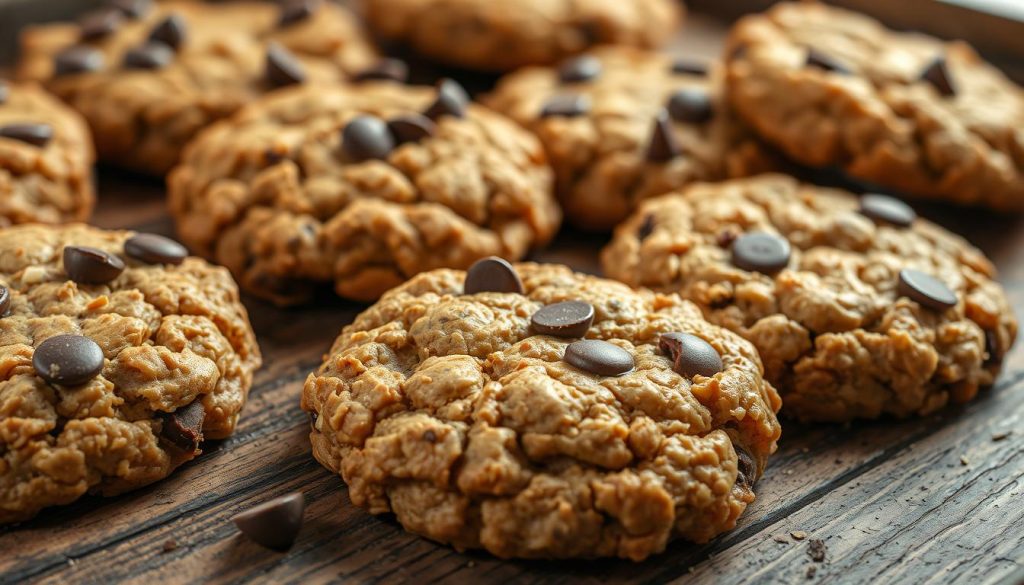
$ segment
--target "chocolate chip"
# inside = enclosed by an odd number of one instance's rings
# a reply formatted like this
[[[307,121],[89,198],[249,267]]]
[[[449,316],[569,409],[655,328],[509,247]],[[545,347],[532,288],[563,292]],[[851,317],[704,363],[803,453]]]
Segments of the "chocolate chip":
[[[12,302],[12,297],[8,288],[0,285],[0,318],[6,316],[10,310]]]
[[[632,371],[635,365],[633,357],[629,352],[607,341],[591,339],[574,341],[566,348],[563,360],[580,369],[604,376],[618,376]]]
[[[96,248],[75,246],[64,246],[63,255],[64,270],[73,281],[84,284],[105,284],[115,279],[121,274],[125,267],[123,260],[117,256]]]
[[[35,348],[33,356],[33,366],[37,374],[48,383],[69,386],[81,385],[96,377],[104,366],[104,355],[102,349],[92,340],[86,336],[65,334],[48,338]]]
[[[147,15],[152,8],[152,0],[110,0],[109,5],[119,10],[126,16],[132,19],[140,19]]]
[[[680,154],[680,148],[674,135],[672,126],[668,114],[663,108],[656,117],[646,155],[646,159],[651,162],[660,163],[666,162],[672,160]]]
[[[409,142],[416,142],[434,135],[436,128],[435,124],[428,118],[419,114],[408,114],[393,118],[387,122],[388,127],[392,134],[397,144],[403,144]]]
[[[844,65],[831,56],[812,47],[808,52],[806,60],[806,66],[821,69],[827,71],[845,74],[850,74],[850,70]]]
[[[393,81],[399,83],[405,83],[408,78],[409,70],[407,64],[402,60],[388,58],[381,60],[374,65],[354,75],[352,79],[355,82],[375,80]]]
[[[150,264],[168,264],[177,265],[182,263],[188,255],[186,248],[178,242],[160,235],[144,233],[132,235],[124,244],[125,255]]]
[[[676,74],[681,74],[702,76],[706,76],[708,72],[708,68],[706,64],[686,59],[677,59],[672,64],[671,71]]]
[[[734,449],[737,456],[737,482],[749,489],[753,487],[755,483],[756,473],[756,465],[752,457],[747,450],[740,445],[734,443]]]
[[[319,0],[286,0],[282,5],[278,22],[279,26],[284,27],[309,18],[314,14],[321,4]]]
[[[120,11],[114,8],[101,8],[87,13],[79,18],[78,22],[80,29],[80,35],[83,40],[91,40],[101,38],[109,35],[117,30],[120,26],[124,19],[124,14]]]
[[[942,96],[948,97],[956,95],[956,89],[945,58],[944,56],[940,55],[933,60],[924,70],[921,75],[921,79],[931,84]]]
[[[422,438],[426,441],[430,443],[436,443],[437,439],[436,433],[432,430],[428,429],[423,433]]]
[[[464,294],[474,294],[484,292],[494,292],[523,294],[525,289],[521,280],[514,268],[510,263],[503,259],[495,256],[491,256],[477,261],[467,270],[464,285]]]
[[[276,42],[271,42],[268,47],[266,57],[266,76],[271,85],[276,88],[303,83],[306,77],[302,64],[292,53]]]
[[[696,88],[683,88],[673,93],[668,100],[667,107],[670,116],[676,121],[695,124],[701,124],[711,119],[713,112],[711,100],[705,90]]]
[[[355,117],[347,123],[342,132],[342,148],[348,158],[355,162],[360,162],[373,159],[384,160],[395,147],[395,143],[387,124],[382,120],[373,116],[361,115]]]
[[[860,199],[860,213],[877,222],[894,225],[900,227],[907,227],[913,224],[916,218],[916,213],[910,206],[895,198],[879,194],[865,194]]]
[[[558,72],[559,78],[561,82],[566,83],[585,82],[597,78],[602,73],[602,65],[599,59],[589,55],[578,56],[565,62],[559,67]]]
[[[673,371],[688,378],[697,375],[711,377],[723,370],[724,366],[718,351],[705,340],[694,335],[680,332],[673,332],[660,335],[659,342],[659,347],[673,362]]]
[[[939,311],[943,311],[955,306],[957,302],[957,295],[945,284],[940,280],[926,273],[913,269],[904,269],[899,272],[897,291],[899,295],[907,297],[923,306]]]
[[[779,271],[787,266],[791,255],[791,249],[788,241],[776,235],[767,233],[750,233],[739,236],[732,244],[732,263],[738,268],[749,271],[772,275]]]
[[[129,50],[124,54],[123,66],[127,69],[143,69],[152,70],[161,69],[167,66],[173,62],[175,57],[174,51],[168,46],[161,42],[150,41],[143,45]]]
[[[276,551],[283,552],[289,549],[294,544],[302,525],[305,506],[303,493],[295,492],[258,505],[233,517],[233,521],[239,530],[257,544]]]
[[[38,147],[43,147],[51,141],[53,137],[53,130],[52,126],[42,123],[17,123],[0,126],[0,138],[5,138],[20,141]]]
[[[57,76],[99,71],[104,65],[104,58],[102,53],[94,48],[83,46],[74,46],[63,51],[56,55],[54,65],[54,71]]]
[[[443,116],[449,115],[458,118],[464,117],[469,100],[468,95],[462,86],[452,79],[444,79],[438,84],[437,97],[434,103],[425,110],[424,115],[429,118],[436,121]]]
[[[565,301],[544,306],[532,315],[531,322],[533,329],[538,334],[569,338],[576,338],[583,337],[592,324],[595,316],[594,307],[589,303],[581,301]]]
[[[2,80],[0,80],[0,105],[6,103],[9,97],[10,90],[8,84]]]
[[[576,117],[586,114],[590,109],[591,103],[588,96],[573,94],[559,94],[551,97],[543,106],[540,113],[540,118],[555,117]]]
[[[185,20],[181,15],[175,13],[170,15],[153,28],[149,36],[149,40],[162,43],[175,50],[178,50],[184,42],[187,36],[187,24]]]
[[[204,438],[202,429],[206,414],[205,409],[200,399],[197,398],[187,405],[172,412],[162,414],[163,424],[161,432],[161,437],[186,453],[195,453]]]
[[[637,231],[637,236],[640,241],[642,241],[649,237],[654,230],[655,226],[655,220],[653,214],[647,214],[644,218],[640,226]]]
[[[1003,354],[997,332],[993,330],[985,329],[985,344],[986,358],[983,365],[992,365],[1001,363]],[[2,298],[0,298],[0,317],[3,313],[2,306]]]

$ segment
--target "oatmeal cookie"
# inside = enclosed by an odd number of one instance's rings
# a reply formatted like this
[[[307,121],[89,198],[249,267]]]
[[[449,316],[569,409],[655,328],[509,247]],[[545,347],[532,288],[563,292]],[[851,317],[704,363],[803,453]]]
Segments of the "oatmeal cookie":
[[[248,1],[213,3],[179,0],[154,3],[144,0],[118,2],[83,16],[79,23],[50,24],[29,28],[23,35],[19,76],[44,82],[48,88],[84,115],[91,126],[100,158],[111,164],[162,176],[177,160],[183,147],[199,130],[272,89],[296,83],[318,84],[338,81],[372,66],[377,59],[354,18],[343,8],[318,0],[289,0],[284,3]]]
[[[54,223],[83,220],[89,217],[95,202],[91,168],[94,156],[92,142],[86,125],[77,114],[33,84],[13,84],[0,80],[0,228],[14,224],[31,222]]]
[[[898,200],[876,194],[857,198],[847,193],[799,183],[790,177],[768,175],[716,184],[702,184],[647,202],[617,229],[613,241],[601,254],[605,274],[630,284],[664,292],[676,292],[700,306],[708,320],[736,332],[754,343],[760,352],[768,379],[782,392],[786,414],[807,420],[840,421],[884,415],[904,416],[929,414],[948,403],[972,400],[980,388],[992,384],[1016,336],[1017,322],[991,263],[965,240],[915,216],[913,210]]]
[[[1009,210],[1024,210],[1024,92],[962,42],[946,43],[921,35],[892,32],[865,16],[815,3],[779,4],[764,14],[747,17],[738,23],[729,37],[727,94],[738,113],[765,139],[797,161],[811,166],[840,168],[851,176],[916,196]]]
[[[510,264],[490,257],[475,264],[466,272],[442,269],[421,274],[388,293],[343,330],[320,369],[306,380],[301,406],[311,413],[311,441],[316,459],[346,480],[352,502],[374,513],[393,512],[406,529],[460,549],[483,548],[500,557],[553,558],[615,556],[639,560],[663,550],[674,537],[703,542],[730,528],[754,497],[752,490],[779,438],[778,394],[764,379],[756,349],[740,337],[704,321],[697,307],[675,295],[632,290],[620,283],[575,273],[562,265]]]
[[[667,55],[626,48],[605,47],[563,62],[559,67],[525,69],[504,77],[486,103],[532,130],[542,141],[556,174],[557,188],[568,219],[579,227],[595,230],[609,230],[626,217],[640,200],[701,180],[715,180],[774,170],[779,162],[740,126],[726,106],[720,92],[721,69]]]
[[[547,242],[559,227],[561,216],[551,190],[551,173],[538,140],[509,120],[472,103],[456,83],[447,79],[437,89],[377,81],[350,86],[303,86],[278,92],[203,133],[185,152],[183,162],[169,177],[170,205],[182,238],[197,251],[228,267],[246,290],[284,305],[302,301],[322,282],[334,282],[338,294],[351,299],[371,300],[417,273],[439,267],[464,268],[488,254],[519,259],[533,247]]]
[[[227,271],[188,256],[183,246],[160,236],[101,230],[81,225],[55,227],[36,224],[0,229],[0,524],[28,519],[45,507],[70,503],[87,493],[114,495],[157,481],[200,453],[201,441],[231,435],[261,356],[235,285]]]
[[[527,65],[547,65],[582,52],[595,45],[610,44],[655,48],[665,42],[678,27],[683,17],[682,3],[674,0],[521,0],[511,3],[488,0],[368,0],[367,15],[371,27],[382,38],[407,44],[418,53],[445,64],[486,71],[506,71]]]

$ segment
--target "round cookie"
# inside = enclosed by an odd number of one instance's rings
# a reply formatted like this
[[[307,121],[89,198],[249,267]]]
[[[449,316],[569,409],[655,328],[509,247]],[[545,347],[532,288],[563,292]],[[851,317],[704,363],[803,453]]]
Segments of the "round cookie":
[[[354,18],[344,8],[318,0],[290,0],[283,3],[250,1],[215,3],[180,0],[153,3],[146,0],[133,0],[88,13],[78,24],[54,24],[31,27],[22,35],[22,59],[18,68],[21,77],[40,81],[84,116],[93,130],[100,159],[112,164],[161,176],[177,162],[182,148],[199,130],[275,88],[296,83],[332,83],[372,66],[377,59]]]
[[[705,322],[696,307],[675,295],[635,291],[622,284],[577,273],[558,265],[519,264],[513,267],[498,259],[483,259],[468,271],[438,270],[419,275],[388,293],[344,328],[320,369],[306,380],[301,406],[311,413],[311,441],[315,458],[345,479],[352,502],[374,513],[393,512],[406,529],[460,549],[483,548],[500,557],[551,558],[615,556],[639,560],[661,551],[675,537],[703,542],[730,528],[754,497],[752,489],[781,433],[775,414],[781,404],[774,388],[764,380],[756,350],[738,336]]]
[[[949,403],[966,402],[994,380],[1016,336],[1017,322],[990,262],[966,241],[914,215],[913,210],[897,200],[873,194],[859,199],[845,192],[800,184],[790,177],[768,175],[716,184],[702,184],[646,202],[616,230],[612,243],[601,253],[605,274],[629,284],[682,295],[700,306],[708,320],[741,334],[759,348],[768,379],[781,390],[786,414],[805,420],[842,421],[886,415],[906,416],[928,414]]]
[[[33,84],[13,84],[0,80],[0,228],[26,222],[57,223],[87,219],[95,203],[91,168],[94,156],[92,142],[86,125],[77,114]]]
[[[720,95],[719,70],[689,61],[675,60],[668,55],[626,48],[605,47],[565,62],[556,68],[527,68],[504,77],[486,103],[524,125],[540,137],[556,174],[557,188],[568,219],[581,228],[607,231],[624,219],[640,200],[669,191],[695,181],[741,176],[774,169],[779,163],[733,120]]]
[[[182,245],[158,236],[101,230],[82,225],[55,227],[36,224],[0,229],[0,524],[28,519],[45,507],[70,503],[87,493],[114,495],[160,480],[198,454],[201,440],[225,438],[232,433],[261,357],[236,287],[226,270],[188,256]]]
[[[673,0],[520,0],[512,4],[490,0],[369,0],[366,7],[369,24],[380,38],[405,44],[420,54],[445,64],[483,71],[506,71],[527,65],[548,65],[599,44],[613,44],[649,48],[656,48],[665,42],[678,27],[683,17],[682,4]]]
[[[912,195],[1008,210],[1024,210],[1024,92],[996,69],[982,61],[971,48],[961,43],[946,43],[924,36],[891,32],[866,16],[810,2],[777,5],[766,13],[745,18],[736,25],[729,38],[728,95],[737,112],[759,135],[795,160],[814,167],[839,167],[851,176]]]
[[[283,305],[305,300],[320,282],[333,282],[339,295],[356,300],[373,300],[418,272],[440,267],[465,268],[478,259],[492,254],[515,259],[552,238],[562,218],[551,191],[551,173],[537,139],[508,119],[471,103],[458,85],[448,79],[437,88],[406,86],[390,82],[369,82],[353,86],[303,86],[278,92],[203,133],[187,150],[182,163],[169,177],[170,203],[181,237],[194,249],[230,269],[245,289]]]

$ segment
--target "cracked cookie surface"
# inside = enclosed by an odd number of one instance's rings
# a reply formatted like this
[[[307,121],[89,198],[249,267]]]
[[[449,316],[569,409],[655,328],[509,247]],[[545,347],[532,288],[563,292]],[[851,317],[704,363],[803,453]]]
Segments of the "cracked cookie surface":
[[[755,348],[738,336],[706,322],[696,307],[675,295],[635,291],[622,284],[577,273],[558,265],[518,264],[522,293],[481,291],[479,273],[474,277],[473,294],[463,294],[471,285],[464,272],[444,269],[420,274],[384,296],[343,330],[320,369],[306,379],[301,406],[312,414],[311,439],[314,457],[346,480],[352,502],[374,513],[393,512],[406,529],[459,548],[483,548],[500,557],[554,558],[616,556],[638,560],[661,551],[673,537],[703,542],[730,528],[754,497],[753,489],[781,432],[775,414],[781,404],[773,387],[764,380]],[[680,374],[659,344],[671,332],[679,332],[721,359],[713,376]],[[584,333],[590,348],[573,354],[588,371],[567,363],[580,341],[536,333],[539,325],[576,317],[550,309],[567,300],[591,304],[594,319]],[[609,365],[608,355],[624,358],[634,366],[617,376],[591,373]],[[573,328],[551,330],[572,336]],[[548,306],[546,319],[534,314]],[[499,281],[492,273],[483,283]]]
[[[665,292],[677,292],[696,303],[710,321],[742,334],[759,348],[768,378],[784,397],[784,414],[810,420],[841,421],[885,415],[926,415],[949,403],[971,400],[981,387],[992,384],[1016,336],[1017,322],[991,263],[964,239],[913,215],[913,211],[890,199],[888,209],[904,209],[904,214],[885,214],[904,226],[871,219],[880,209],[876,204],[865,214],[854,195],[799,183],[789,177],[770,175],[715,184],[702,184],[646,202],[623,224],[601,256],[605,274],[630,284]],[[737,267],[736,243],[749,234],[771,234],[789,250],[780,270],[763,272]],[[940,280],[929,296],[906,290],[900,275],[904,269],[917,270]],[[942,306],[942,288],[947,288],[951,307]],[[748,266],[752,256],[740,254],[740,265]]]
[[[259,351],[236,287],[227,271],[183,254],[169,257],[166,249],[134,238],[130,232],[105,231],[81,225],[54,227],[31,225],[0,229],[0,522],[25,521],[44,507],[67,504],[88,493],[114,495],[157,481],[197,455],[201,440],[225,438],[233,431],[260,360]],[[108,280],[103,284],[83,284],[70,280],[69,271],[79,280]],[[147,263],[138,258],[163,259],[172,263]]]

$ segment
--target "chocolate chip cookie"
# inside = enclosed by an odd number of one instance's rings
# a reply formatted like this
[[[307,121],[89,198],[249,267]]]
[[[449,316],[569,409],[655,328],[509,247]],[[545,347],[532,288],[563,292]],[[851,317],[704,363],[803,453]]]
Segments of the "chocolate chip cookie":
[[[0,228],[14,224],[31,222],[56,223],[86,219],[94,208],[94,196],[91,167],[94,156],[92,142],[86,125],[77,114],[33,84],[13,84],[0,80]]]
[[[561,63],[558,67],[525,69],[504,77],[486,103],[532,130],[541,139],[556,174],[559,194],[569,220],[586,229],[609,230],[626,217],[641,199],[664,193],[694,181],[741,176],[774,169],[778,163],[732,116],[721,97],[718,67],[662,54],[626,48],[602,48]]]
[[[550,558],[616,556],[638,560],[661,551],[673,537],[703,542],[734,526],[737,518],[754,498],[752,489],[779,437],[777,392],[765,381],[755,348],[738,336],[706,322],[697,307],[676,295],[635,291],[622,284],[577,273],[558,265],[518,264],[490,257],[463,271],[441,269],[421,274],[386,294],[342,331],[321,368],[306,380],[301,404],[311,415],[311,441],[316,459],[346,480],[352,502],[374,513],[393,512],[406,529],[460,549],[483,548],[500,557]]]
[[[92,128],[100,158],[108,163],[154,174],[165,174],[177,160],[183,147],[198,130],[230,114],[262,94],[282,86],[303,83],[315,84],[338,81],[374,65],[377,59],[350,13],[332,3],[315,0],[289,0],[283,3],[254,1],[211,3],[183,0],[154,3],[144,0],[115,2],[85,16],[75,24],[53,24],[29,28],[22,36],[22,61],[19,68],[21,77],[38,80],[84,115]]]
[[[806,420],[841,421],[885,415],[906,416],[928,414],[947,404],[970,401],[982,387],[992,384],[1017,333],[1017,321],[989,261],[966,241],[922,219],[901,201],[873,193],[858,198],[848,193],[802,184],[789,177],[769,175],[717,184],[702,184],[645,202],[632,217],[617,228],[614,239],[601,255],[605,274],[630,284],[683,295],[700,306],[708,320],[738,333],[758,346],[768,379],[781,390],[787,414]]]
[[[612,44],[654,48],[664,43],[679,25],[683,15],[682,3],[670,0],[519,0],[511,4],[489,0],[369,0],[366,5],[369,24],[380,37],[408,45],[418,53],[445,64],[486,71],[507,71],[526,65],[549,65],[600,44]]]
[[[197,455],[202,441],[231,435],[261,356],[235,285],[227,271],[188,255],[179,243],[153,234],[106,231],[81,225],[54,227],[36,224],[0,229],[0,524],[28,519],[45,507],[70,503],[87,493],[113,495],[157,481]]]
[[[728,95],[737,112],[764,138],[798,162],[817,167],[838,167],[851,176],[912,195],[1009,210],[1024,210],[1024,92],[997,70],[984,62],[964,43],[945,43],[925,36],[892,32],[869,18],[823,4],[809,3],[780,4],[766,13],[745,18],[734,27],[728,43]]]
[[[492,254],[515,259],[552,238],[562,218],[552,192],[551,173],[538,140],[508,119],[470,102],[459,85],[448,79],[435,88],[407,86],[389,81],[370,81],[350,86],[302,86],[278,92],[203,133],[186,151],[183,162],[169,177],[170,203],[181,237],[194,249],[230,269],[245,289],[281,304],[301,303],[320,283],[333,282],[338,294],[351,299],[373,300],[418,272],[441,267],[465,268],[478,259]]]

